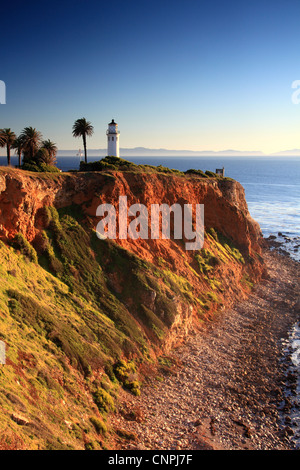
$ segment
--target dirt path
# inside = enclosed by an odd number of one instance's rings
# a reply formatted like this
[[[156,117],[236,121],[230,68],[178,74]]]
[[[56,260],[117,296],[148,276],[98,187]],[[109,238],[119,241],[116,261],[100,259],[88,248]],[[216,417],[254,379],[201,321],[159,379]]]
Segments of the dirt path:
[[[208,327],[206,331],[191,336],[186,344],[174,352],[174,358],[179,365],[171,374],[152,379],[139,398],[124,392],[121,412],[111,418],[111,425],[115,428],[136,434],[136,439],[132,441],[116,441],[115,448],[132,449],[186,449],[287,449],[292,448],[289,438],[292,429],[280,424],[278,405],[284,403],[283,390],[284,381],[282,357],[282,338],[287,338],[288,329],[299,319],[299,298],[300,264],[267,250],[265,257],[270,277],[257,285],[248,299],[238,304],[232,309],[221,312],[215,322]]]

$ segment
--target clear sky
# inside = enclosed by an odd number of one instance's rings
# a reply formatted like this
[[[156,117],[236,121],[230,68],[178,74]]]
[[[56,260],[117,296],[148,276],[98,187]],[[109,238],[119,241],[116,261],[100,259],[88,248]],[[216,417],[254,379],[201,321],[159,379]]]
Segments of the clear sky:
[[[225,0],[175,0],[115,0],[29,1],[6,2],[1,11],[1,58],[0,79],[6,83],[6,105],[0,105],[0,127],[11,127],[17,134],[26,126],[37,127],[45,137],[55,141],[60,149],[77,149],[83,144],[72,136],[72,125],[76,119],[84,117],[94,125],[95,134],[88,142],[88,148],[105,148],[107,123],[113,118],[119,125],[121,147],[138,147],[201,150],[260,150],[267,153],[300,147],[300,106],[292,103],[292,82],[300,79],[300,1],[290,0]]]

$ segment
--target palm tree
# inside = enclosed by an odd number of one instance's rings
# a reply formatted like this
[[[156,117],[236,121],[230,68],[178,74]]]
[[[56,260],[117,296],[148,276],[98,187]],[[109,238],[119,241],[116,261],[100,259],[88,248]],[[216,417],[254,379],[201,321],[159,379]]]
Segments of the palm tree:
[[[47,162],[48,164],[53,165],[57,162],[56,161],[57,148],[56,144],[49,139],[47,140],[42,141],[42,148],[47,150],[48,155]]]
[[[9,128],[3,128],[5,129],[0,129],[0,144],[1,148],[6,146],[7,150],[7,163],[9,167],[11,163],[10,151],[16,138],[16,134]]]
[[[32,127],[28,127],[24,128],[20,136],[20,137],[23,141],[24,147],[23,146],[24,157],[24,161],[28,162],[29,161],[33,161],[36,154],[41,144],[42,140],[42,134],[34,128]]]
[[[94,129],[90,122],[85,119],[86,118],[83,118],[76,120],[73,126],[73,132],[72,132],[74,137],[82,137],[83,141],[84,150],[85,156],[85,163],[87,163],[87,157],[86,140],[86,136],[92,136]]]
[[[16,138],[12,146],[15,150],[15,154],[19,155],[18,156],[18,163],[19,169],[21,166],[21,161],[22,155],[24,148],[24,143],[21,137],[22,136],[20,136]]]

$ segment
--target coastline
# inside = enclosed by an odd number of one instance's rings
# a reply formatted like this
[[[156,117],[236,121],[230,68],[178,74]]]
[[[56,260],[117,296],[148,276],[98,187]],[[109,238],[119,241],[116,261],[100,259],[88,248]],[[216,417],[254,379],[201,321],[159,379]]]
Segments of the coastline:
[[[290,406],[285,394],[288,379],[286,375],[289,365],[284,349],[291,328],[299,319],[300,310],[298,289],[300,277],[300,264],[288,257],[264,247],[264,256],[268,274],[253,290],[248,299],[218,314],[213,321],[198,333],[192,334],[186,344],[174,351],[172,359],[174,365],[166,375],[165,369],[149,380],[140,397],[134,397],[126,392],[122,392],[121,403],[118,413],[110,418],[111,428],[125,430],[132,440],[116,439],[113,445],[114,449],[172,450],[290,450],[295,448],[291,437],[297,432],[289,417]]]

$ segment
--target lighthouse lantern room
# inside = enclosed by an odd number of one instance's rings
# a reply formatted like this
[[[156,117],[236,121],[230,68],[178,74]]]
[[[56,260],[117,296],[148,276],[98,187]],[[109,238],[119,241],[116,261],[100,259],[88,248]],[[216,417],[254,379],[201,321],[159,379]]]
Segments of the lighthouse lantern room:
[[[107,154],[108,156],[112,156],[119,157],[119,137],[118,124],[116,124],[113,118],[112,120],[108,125],[108,129],[106,133],[107,135]]]

